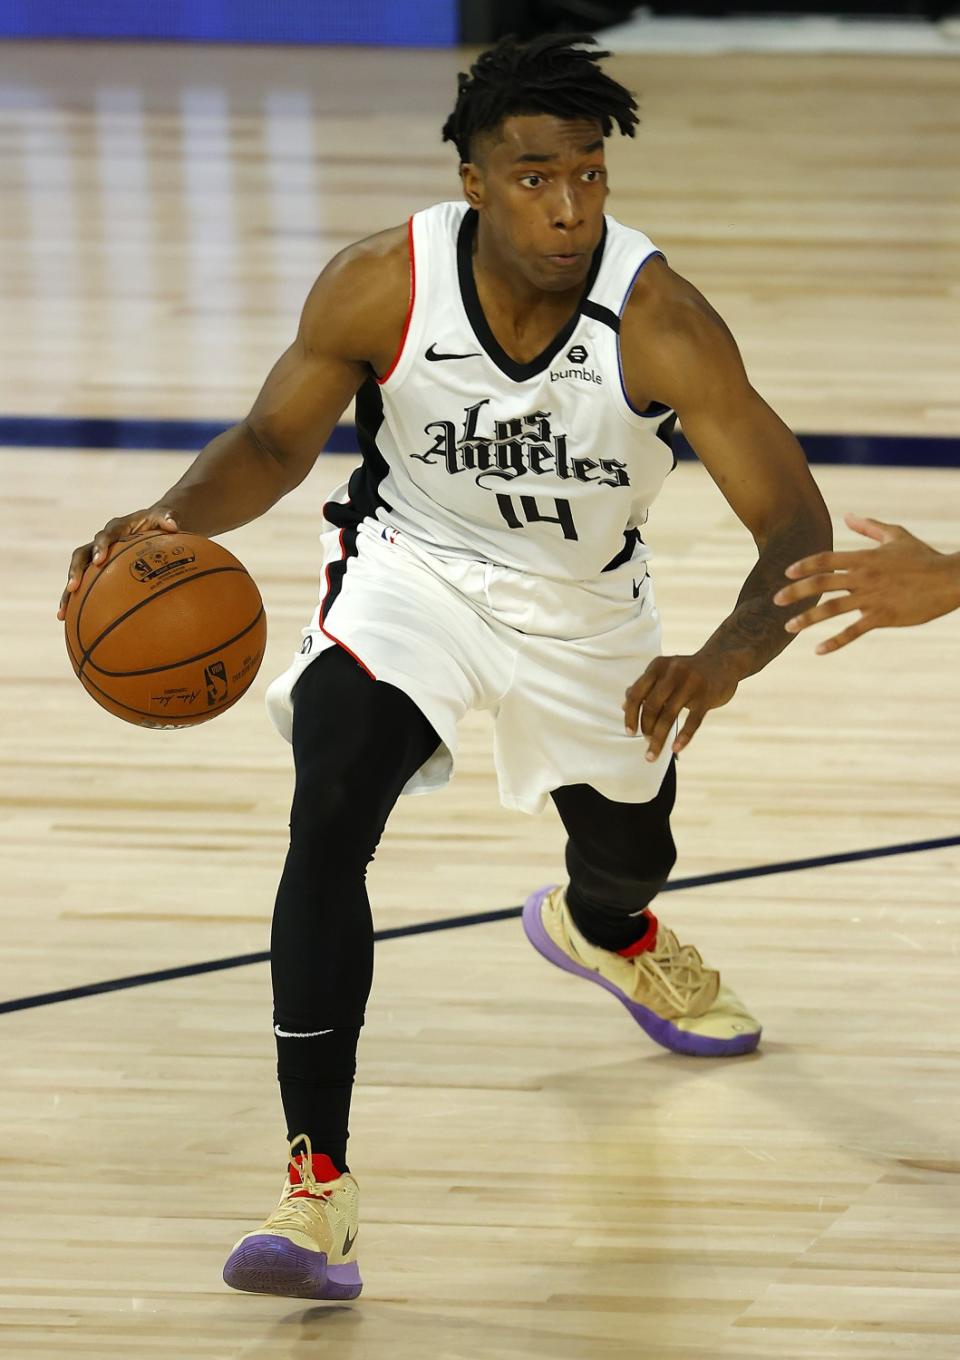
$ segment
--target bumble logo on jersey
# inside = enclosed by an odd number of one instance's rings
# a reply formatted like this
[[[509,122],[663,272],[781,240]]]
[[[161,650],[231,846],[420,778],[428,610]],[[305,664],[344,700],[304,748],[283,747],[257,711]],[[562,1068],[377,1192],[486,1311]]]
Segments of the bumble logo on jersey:
[[[557,372],[551,369],[550,374],[551,383],[564,379],[573,379],[588,382],[600,386],[603,382],[602,376],[598,373],[591,369],[584,369],[575,368]]]
[[[592,383],[599,386],[603,383],[602,375],[592,369],[586,369],[582,367],[577,367],[557,372],[550,370],[550,377],[551,383],[564,379],[572,379]],[[581,344],[577,344],[567,351],[566,357],[571,363],[581,366],[585,364],[588,357],[588,350]]]
[[[462,432],[459,437],[454,422],[447,420],[432,421],[425,426],[424,433],[435,440],[429,449],[410,456],[427,465],[442,465],[451,476],[466,471],[474,472],[477,486],[492,488],[488,479],[493,479],[493,483],[516,479],[530,473],[538,474],[551,473],[561,479],[617,487],[630,485],[626,464],[620,460],[570,457],[565,433],[552,433],[550,422],[551,413],[539,410],[524,417],[493,421],[493,436],[478,435],[479,413],[491,400],[485,398],[465,409]]]

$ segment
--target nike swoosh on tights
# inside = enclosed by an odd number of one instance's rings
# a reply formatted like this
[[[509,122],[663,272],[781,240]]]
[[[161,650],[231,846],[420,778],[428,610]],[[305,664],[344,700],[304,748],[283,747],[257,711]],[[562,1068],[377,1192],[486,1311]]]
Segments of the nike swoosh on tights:
[[[313,1037],[317,1037],[334,1032],[330,1029],[313,1032],[289,1032],[281,1029],[278,1025],[274,1025],[274,1032],[277,1037],[299,1039],[303,1039]]]
[[[429,361],[433,362],[447,360],[463,359],[470,357],[480,357],[479,352],[473,352],[465,354],[441,353],[436,352],[435,344],[431,344],[429,348],[425,353],[425,358]]]

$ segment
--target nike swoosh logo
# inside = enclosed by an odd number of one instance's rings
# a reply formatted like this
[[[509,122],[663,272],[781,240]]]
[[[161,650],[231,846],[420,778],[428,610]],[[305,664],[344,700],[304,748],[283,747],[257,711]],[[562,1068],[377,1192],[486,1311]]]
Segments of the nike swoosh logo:
[[[343,1246],[343,1255],[347,1256],[356,1240],[358,1234],[358,1230],[351,1236],[348,1230],[345,1236]]]
[[[436,352],[435,344],[431,344],[429,348],[425,353],[425,358],[429,361],[434,362],[448,360],[464,359],[470,357],[480,357],[479,352],[473,352],[466,354],[440,353]]]
[[[645,568],[644,576],[638,583],[635,579],[633,582],[633,598],[638,599],[644,586],[649,577],[649,571]]]

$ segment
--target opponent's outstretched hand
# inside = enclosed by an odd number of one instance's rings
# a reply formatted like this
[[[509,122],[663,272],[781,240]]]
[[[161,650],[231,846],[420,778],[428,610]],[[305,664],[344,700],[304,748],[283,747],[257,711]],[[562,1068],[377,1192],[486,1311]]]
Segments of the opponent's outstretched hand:
[[[146,509],[138,510],[129,515],[112,519],[97,533],[92,541],[75,549],[71,557],[66,586],[61,597],[57,614],[59,620],[64,621],[70,596],[78,587],[84,573],[91,561],[95,567],[102,566],[107,559],[109,546],[118,540],[157,530],[176,533],[179,527],[172,512],[163,506],[156,505]]]
[[[939,553],[902,527],[850,514],[844,517],[849,528],[877,542],[880,547],[856,551],[816,554],[787,567],[786,575],[797,583],[780,589],[773,597],[777,605],[788,605],[825,592],[844,592],[786,621],[785,629],[792,634],[840,614],[860,610],[860,619],[815,647],[817,655],[835,651],[875,628],[908,626],[926,622],[960,607],[960,556]]]
[[[642,675],[628,690],[623,708],[626,729],[636,736],[638,727],[648,740],[646,759],[651,762],[658,757],[681,711],[687,709],[688,715],[672,747],[673,753],[678,754],[689,743],[709,710],[725,705],[735,694],[738,682],[727,665],[702,653],[654,658]]]

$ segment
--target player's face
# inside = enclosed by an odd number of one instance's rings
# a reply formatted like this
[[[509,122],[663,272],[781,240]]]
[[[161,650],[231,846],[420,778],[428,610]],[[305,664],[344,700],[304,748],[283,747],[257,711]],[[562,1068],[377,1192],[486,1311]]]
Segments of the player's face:
[[[497,133],[481,140],[476,162],[464,165],[461,170],[467,200],[479,211],[485,248],[492,248],[506,265],[518,270],[533,286],[550,292],[582,286],[590,269],[591,258],[602,237],[604,203],[608,192],[601,124],[589,119],[567,120],[548,115],[514,115],[504,121]]]

